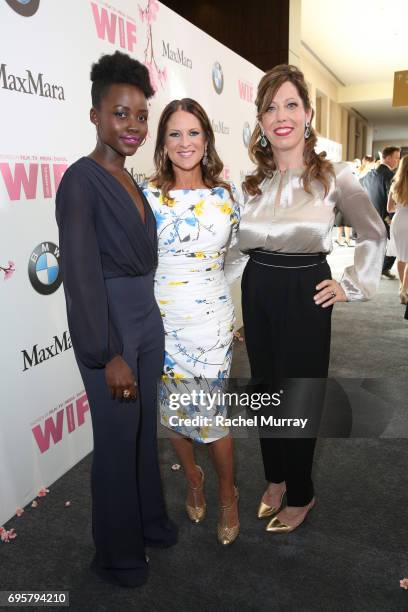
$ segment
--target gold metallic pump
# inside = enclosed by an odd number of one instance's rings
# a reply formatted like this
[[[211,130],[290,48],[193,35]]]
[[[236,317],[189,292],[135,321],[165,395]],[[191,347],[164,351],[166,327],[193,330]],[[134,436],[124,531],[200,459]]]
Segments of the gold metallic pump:
[[[266,532],[281,533],[288,533],[294,530],[302,524],[305,520],[309,512],[313,507],[315,503],[315,499],[314,497],[308,505],[306,513],[304,517],[300,523],[295,525],[289,525],[284,523],[277,518],[279,517],[273,517],[266,527]]]
[[[227,517],[228,513],[232,508],[235,502],[239,503],[238,502],[239,498],[239,493],[237,487],[234,487],[234,499],[231,504],[225,505],[220,505],[221,515],[221,519],[218,524],[218,528],[217,532],[218,540],[224,546],[232,544],[238,536],[240,527],[239,520],[236,525],[231,526],[231,527],[227,525]]]
[[[201,484],[195,487],[194,487],[189,484],[188,485],[191,491],[193,492],[194,506],[190,506],[186,501],[186,511],[189,518],[192,522],[197,523],[201,522],[205,518],[206,510],[206,503],[200,506],[197,502],[198,493],[200,493],[203,491],[204,479],[204,473],[201,467],[197,465],[197,469],[201,472]]]
[[[262,501],[260,503],[258,509],[258,518],[261,518],[260,519],[269,517],[277,513],[281,510],[283,502],[283,499],[285,495],[286,491],[286,488],[282,493],[280,501],[279,506],[270,506]]]

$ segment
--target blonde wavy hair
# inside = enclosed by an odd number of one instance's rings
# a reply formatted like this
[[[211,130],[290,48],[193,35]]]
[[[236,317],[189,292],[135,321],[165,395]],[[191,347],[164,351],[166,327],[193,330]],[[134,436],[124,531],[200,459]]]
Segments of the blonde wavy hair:
[[[405,155],[401,160],[397,171],[392,184],[391,190],[394,201],[400,205],[404,206],[408,206],[408,155]]]
[[[206,112],[198,102],[190,98],[175,99],[166,105],[159,119],[154,155],[155,171],[149,180],[153,185],[161,190],[164,197],[170,199],[169,192],[174,186],[175,182],[174,172],[172,163],[165,151],[165,141],[167,124],[170,118],[176,111],[181,110],[192,114],[198,119],[204,132],[206,141],[207,161],[205,164],[201,161],[201,168],[203,183],[209,188],[223,187],[228,191],[232,199],[234,199],[230,183],[224,180],[221,174],[224,166],[215,148],[215,138],[211,123]]]
[[[257,118],[259,123],[269,106],[274,96],[283,83],[289,81],[295,86],[303,103],[305,111],[312,111],[311,120],[313,119],[314,112],[311,106],[308,89],[303,74],[295,65],[281,64],[266,72],[259,83],[255,102],[257,109]],[[244,190],[250,195],[261,195],[260,185],[263,180],[271,177],[276,168],[271,146],[268,140],[266,148],[260,145],[261,130],[258,122],[249,141],[248,151],[250,159],[256,166],[254,173],[246,176],[243,185]],[[322,152],[318,154],[314,151],[317,140],[317,135],[314,129],[310,124],[310,136],[305,141],[303,156],[305,169],[300,177],[306,192],[311,193],[311,183],[316,180],[322,184],[326,196],[329,190],[331,179],[335,176],[333,167],[330,161],[326,160],[326,153]]]

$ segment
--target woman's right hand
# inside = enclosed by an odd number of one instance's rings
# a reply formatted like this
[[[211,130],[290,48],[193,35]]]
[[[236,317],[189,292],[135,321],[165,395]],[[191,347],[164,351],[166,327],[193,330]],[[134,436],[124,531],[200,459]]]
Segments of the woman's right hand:
[[[135,400],[137,395],[137,385],[135,377],[132,370],[126,362],[120,355],[117,355],[106,364],[105,369],[105,374],[107,385],[110,391],[112,399],[116,399]]]

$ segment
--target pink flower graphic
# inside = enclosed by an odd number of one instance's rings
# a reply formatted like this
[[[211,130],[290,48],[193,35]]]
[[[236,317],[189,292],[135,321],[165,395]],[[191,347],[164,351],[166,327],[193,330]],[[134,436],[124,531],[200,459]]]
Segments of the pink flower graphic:
[[[3,542],[8,542],[13,539],[17,538],[17,534],[14,529],[7,530],[3,527],[0,527],[0,540]]]
[[[153,89],[157,92],[159,85],[164,88],[164,84],[167,80],[167,72],[166,68],[162,69],[158,66],[154,55],[153,46],[153,40],[152,23],[156,20],[156,16],[159,10],[159,5],[157,0],[148,0],[147,8],[142,9],[139,4],[139,16],[142,22],[146,22],[148,27],[147,34],[147,42],[144,54],[144,62],[149,71],[150,78]]]
[[[139,4],[139,16],[142,22],[146,21],[150,26],[156,19],[156,15],[159,10],[159,6],[157,0],[148,0],[148,4],[146,8],[142,9]]]
[[[400,580],[400,587],[406,589],[404,590],[408,590],[408,578],[403,578],[405,579]]]
[[[15,267],[15,263],[13,261],[9,260],[7,266],[1,266],[0,264],[0,271],[4,272],[4,280],[9,280],[12,276],[16,269]]]

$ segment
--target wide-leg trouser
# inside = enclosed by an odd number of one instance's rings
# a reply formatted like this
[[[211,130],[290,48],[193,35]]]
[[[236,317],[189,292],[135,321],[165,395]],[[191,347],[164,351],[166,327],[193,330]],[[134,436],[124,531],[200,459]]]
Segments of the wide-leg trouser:
[[[331,316],[332,307],[324,308],[315,304],[313,297],[316,292],[316,284],[331,277],[330,269],[323,255],[304,255],[276,254],[259,251],[253,251],[242,277],[242,308],[246,343],[253,379],[269,381],[278,391],[286,378],[295,379],[323,379],[327,377],[330,351]],[[310,502],[314,494],[311,472],[316,438],[274,438],[261,436],[260,441],[266,480],[275,483],[286,481],[288,506],[303,506]],[[321,413],[322,405],[309,407],[315,417]],[[307,414],[309,406],[299,406],[299,412]],[[307,404],[308,398],[307,393],[302,400]],[[321,393],[319,403],[323,404],[323,398]]]
[[[167,547],[177,542],[177,528],[167,517],[159,469],[157,445],[157,383],[162,371],[164,355],[164,335],[161,316],[153,295],[153,276],[149,276],[119,278],[106,280],[110,314],[123,340],[124,348],[123,357],[135,374],[138,385],[137,401],[120,401],[111,399],[106,383],[104,369],[91,369],[78,362],[88,397],[92,419],[94,446],[91,483],[92,497],[92,528],[96,553],[91,567],[105,579],[128,586],[138,586],[146,581],[148,573],[145,551],[146,546]]]

